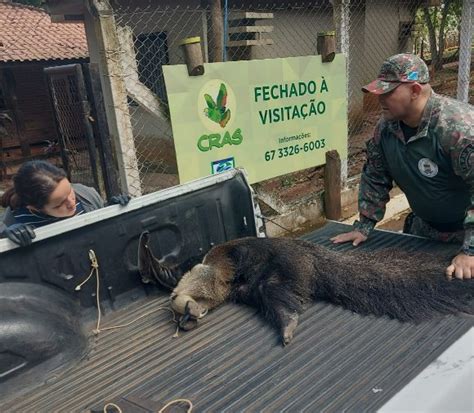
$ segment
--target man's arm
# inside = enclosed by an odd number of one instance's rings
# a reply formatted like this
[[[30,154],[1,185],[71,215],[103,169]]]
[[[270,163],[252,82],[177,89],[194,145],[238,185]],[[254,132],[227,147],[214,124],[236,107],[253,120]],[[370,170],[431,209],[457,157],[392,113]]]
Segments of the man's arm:
[[[360,220],[354,223],[354,228],[366,236],[368,236],[375,226],[384,216],[386,205],[390,198],[389,193],[393,186],[393,180],[387,168],[384,156],[379,143],[380,139],[378,128],[377,127],[374,137],[367,142],[367,160],[362,173],[359,192],[359,210]]]
[[[332,243],[340,243],[351,242],[355,246],[365,241],[375,226],[376,223],[382,219],[385,213],[385,207],[390,198],[389,193],[393,186],[393,180],[387,168],[385,159],[379,144],[381,138],[380,131],[380,121],[375,130],[374,135],[367,143],[367,159],[363,169],[359,190],[359,211],[360,219],[354,223],[354,231],[341,234],[331,238]]]
[[[460,128],[460,132],[452,135],[456,140],[450,144],[450,155],[454,172],[464,180],[469,187],[470,195],[470,203],[467,208],[464,223],[465,236],[462,248],[462,252],[455,257],[446,272],[448,276],[454,276],[461,279],[469,279],[474,277],[474,129],[473,124],[474,120],[471,115],[465,128]]]
[[[471,130],[470,136],[464,136],[458,139],[451,147],[451,160],[455,174],[459,176],[465,181],[469,188],[470,194],[470,203],[467,208],[464,222],[465,236],[463,247],[463,252],[470,256],[474,256],[474,132]]]

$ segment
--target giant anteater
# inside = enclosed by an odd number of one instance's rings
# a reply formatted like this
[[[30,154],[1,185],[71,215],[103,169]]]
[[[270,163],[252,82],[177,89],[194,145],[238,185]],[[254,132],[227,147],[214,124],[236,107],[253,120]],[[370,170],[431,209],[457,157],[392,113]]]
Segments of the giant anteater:
[[[265,319],[278,328],[284,345],[291,341],[304,305],[311,300],[326,300],[361,314],[383,315],[403,321],[423,321],[438,315],[462,312],[473,314],[474,280],[448,280],[444,274],[446,259],[393,250],[374,252],[336,252],[303,240],[286,238],[249,238],[235,240],[213,247],[204,258],[202,263],[195,266],[182,277],[171,296],[172,307],[187,317],[183,326],[187,329],[195,327],[198,319],[211,309],[228,300],[253,306],[261,310]]]

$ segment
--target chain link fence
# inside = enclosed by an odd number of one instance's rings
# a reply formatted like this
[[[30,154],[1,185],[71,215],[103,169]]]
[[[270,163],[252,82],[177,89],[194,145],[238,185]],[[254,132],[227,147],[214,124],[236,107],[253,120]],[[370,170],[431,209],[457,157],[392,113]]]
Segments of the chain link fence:
[[[222,19],[216,23],[223,26],[223,47],[213,41],[213,21],[210,6],[203,6],[204,2],[184,1],[174,2],[167,6],[160,2],[132,2],[115,0],[112,4],[122,50],[122,64],[128,96],[128,106],[131,117],[135,149],[141,184],[141,192],[146,193],[178,183],[177,169],[162,66],[185,63],[179,44],[186,37],[201,36],[205,63],[217,60],[231,61],[312,55],[316,54],[317,32],[337,31],[338,51],[347,55],[348,103],[349,126],[347,175],[351,177],[360,174],[364,158],[365,142],[370,135],[380,114],[377,99],[361,92],[360,87],[374,79],[383,60],[390,55],[403,52],[414,52],[422,55],[429,64],[432,59],[426,13],[439,22],[443,15],[443,6],[428,7],[418,0],[337,0],[331,1],[319,0],[302,3],[290,1],[276,1],[266,4],[246,0],[222,2]],[[459,58],[460,16],[455,9],[460,1],[445,1],[452,10],[445,22],[446,28],[444,62],[444,68],[432,71],[432,85],[437,92],[456,97],[457,84],[457,62]],[[319,167],[303,173],[306,177],[322,176]],[[428,0],[435,5],[437,0]]]

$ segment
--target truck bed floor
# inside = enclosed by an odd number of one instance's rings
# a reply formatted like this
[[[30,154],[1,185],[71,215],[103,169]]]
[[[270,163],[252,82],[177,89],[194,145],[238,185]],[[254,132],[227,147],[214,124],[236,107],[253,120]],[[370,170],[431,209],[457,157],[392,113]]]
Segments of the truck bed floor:
[[[474,324],[471,317],[447,317],[418,325],[380,318],[359,316],[341,308],[325,303],[315,303],[302,316],[293,342],[285,349],[280,345],[275,331],[263,322],[253,309],[232,304],[225,305],[210,313],[198,329],[180,334],[174,339],[175,328],[171,314],[157,309],[167,304],[168,294],[158,292],[158,296],[145,298],[104,318],[103,327],[126,323],[142,315],[152,312],[126,328],[103,332],[96,338],[91,332],[91,345],[87,356],[76,364],[48,377],[34,389],[4,402],[0,411],[49,412],[101,411],[106,402],[115,402],[126,412],[155,412],[173,399],[186,398],[193,402],[195,411],[290,411],[355,411],[374,411],[392,397]],[[424,248],[436,249],[440,245],[417,238],[378,231],[365,248],[398,246],[414,250]],[[329,246],[328,237],[346,229],[342,224],[331,223],[303,238]],[[336,249],[345,249],[351,246],[340,246]]]

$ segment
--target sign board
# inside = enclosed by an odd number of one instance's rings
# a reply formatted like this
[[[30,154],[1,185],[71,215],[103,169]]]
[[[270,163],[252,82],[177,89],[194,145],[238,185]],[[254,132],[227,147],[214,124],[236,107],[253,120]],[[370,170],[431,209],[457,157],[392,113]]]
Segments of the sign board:
[[[163,66],[180,178],[181,183],[204,176],[224,171],[234,167],[244,167],[252,183],[325,163],[325,152],[336,149],[342,158],[347,158],[347,113],[345,57],[339,53],[332,63],[321,63],[321,56],[311,56],[205,64],[205,74],[200,76],[189,77],[185,65]]]

